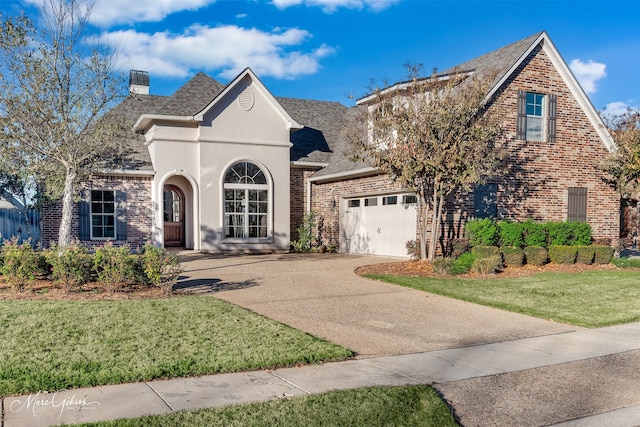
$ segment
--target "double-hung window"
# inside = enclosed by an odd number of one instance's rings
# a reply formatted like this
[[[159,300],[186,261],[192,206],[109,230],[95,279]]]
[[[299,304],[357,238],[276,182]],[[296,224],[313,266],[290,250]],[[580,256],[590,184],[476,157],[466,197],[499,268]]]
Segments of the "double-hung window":
[[[546,141],[551,143],[555,143],[556,133],[556,114],[557,96],[552,94],[548,95],[532,92],[521,91],[518,92],[518,110],[517,133],[517,139],[533,141]]]
[[[91,237],[95,239],[114,239],[116,235],[116,211],[115,192],[112,190],[91,190],[90,195],[91,199],[90,203],[91,231]]]

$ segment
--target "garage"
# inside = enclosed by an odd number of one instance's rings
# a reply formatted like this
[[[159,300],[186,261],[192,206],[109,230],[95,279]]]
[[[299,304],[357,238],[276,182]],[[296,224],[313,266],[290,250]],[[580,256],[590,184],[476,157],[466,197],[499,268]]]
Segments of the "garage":
[[[340,248],[341,252],[356,254],[367,254],[400,257],[407,257],[406,242],[416,239],[417,214],[416,209],[416,196],[412,194],[392,194],[386,195],[346,198],[341,201]]]

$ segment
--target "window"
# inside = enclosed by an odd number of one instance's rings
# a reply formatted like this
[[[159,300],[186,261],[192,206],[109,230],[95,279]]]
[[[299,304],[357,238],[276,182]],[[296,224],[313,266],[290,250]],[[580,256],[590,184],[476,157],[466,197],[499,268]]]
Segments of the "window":
[[[481,185],[476,185],[474,189],[474,217],[478,219],[487,218],[497,218],[497,184],[483,184]]]
[[[238,162],[231,167],[225,175],[224,184],[224,229],[226,238],[241,239],[263,239],[269,236],[269,188],[265,174],[257,165],[249,162]]]
[[[518,109],[517,132],[517,139],[535,141],[545,141],[555,143],[556,123],[556,114],[557,96],[523,91],[518,91]]]
[[[114,239],[116,236],[116,213],[115,192],[111,190],[91,190],[90,196],[91,237],[97,239]]]
[[[587,188],[581,187],[568,187],[568,208],[567,221],[575,221],[586,222],[587,216]]]
[[[383,197],[383,205],[393,205],[397,204],[397,196],[387,196]]]
[[[415,195],[403,195],[403,201],[402,203],[406,205],[409,204],[416,204],[417,202],[417,196]]]
[[[181,222],[181,201],[180,194],[174,189],[165,189],[163,196],[164,203],[163,216],[165,222],[172,222],[176,223]]]
[[[365,207],[373,206],[377,206],[378,204],[378,199],[376,198],[366,198],[365,201]]]
[[[348,200],[348,206],[349,208],[360,207],[360,200],[358,199],[350,199],[352,200]]]

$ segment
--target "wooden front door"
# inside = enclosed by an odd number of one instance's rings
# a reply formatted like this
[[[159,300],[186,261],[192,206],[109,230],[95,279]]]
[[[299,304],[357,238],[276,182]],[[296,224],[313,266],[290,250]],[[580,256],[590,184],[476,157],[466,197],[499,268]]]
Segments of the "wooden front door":
[[[185,247],[184,235],[185,233],[184,220],[184,193],[178,187],[171,185],[166,185],[164,188],[163,214],[164,218],[164,247]]]

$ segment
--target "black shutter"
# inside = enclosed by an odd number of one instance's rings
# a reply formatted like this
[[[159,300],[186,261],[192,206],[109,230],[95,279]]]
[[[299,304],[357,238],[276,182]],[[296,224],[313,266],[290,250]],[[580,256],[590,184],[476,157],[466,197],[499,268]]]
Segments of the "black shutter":
[[[587,216],[587,188],[581,187],[569,187],[568,192],[568,208],[567,221],[575,221],[586,222]]]
[[[551,94],[548,98],[548,128],[547,139],[549,143],[556,143],[556,128],[557,106],[557,95]]]
[[[79,222],[79,241],[89,241],[91,238],[91,232],[90,227],[91,223],[90,218],[90,191],[82,191],[82,199],[78,202]]]
[[[518,90],[518,101],[517,124],[517,132],[516,139],[521,140],[526,140],[526,126],[527,122],[526,109],[526,100],[527,92],[523,90]]]
[[[474,191],[474,217],[479,219],[484,218],[497,218],[497,184],[485,184],[483,185],[476,185]]]
[[[122,241],[127,241],[127,233],[126,210],[126,193],[123,191],[116,191],[115,197],[116,209],[115,207],[116,219],[116,239]]]

